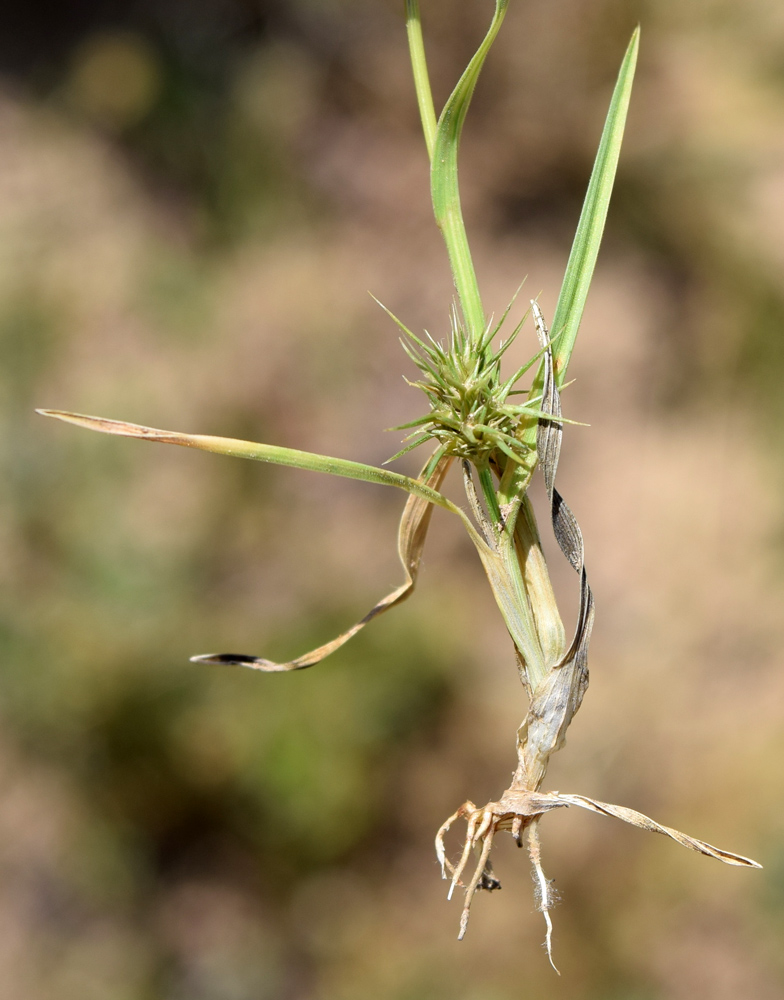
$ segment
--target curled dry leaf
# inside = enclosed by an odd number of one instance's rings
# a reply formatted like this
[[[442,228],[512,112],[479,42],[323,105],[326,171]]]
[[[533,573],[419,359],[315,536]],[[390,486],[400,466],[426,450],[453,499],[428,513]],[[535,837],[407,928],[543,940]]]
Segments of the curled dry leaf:
[[[341,647],[372,620],[406,600],[414,590],[420,565],[422,554],[434,506],[423,498],[412,494],[408,499],[400,522],[398,534],[398,552],[405,576],[404,582],[382,599],[356,624],[331,641],[289,662],[277,663],[263,658],[238,654],[207,654],[191,657],[194,662],[241,665],[267,672],[278,672],[296,670],[313,666]],[[420,479],[427,486],[438,491],[453,459],[437,452],[422,472]]]

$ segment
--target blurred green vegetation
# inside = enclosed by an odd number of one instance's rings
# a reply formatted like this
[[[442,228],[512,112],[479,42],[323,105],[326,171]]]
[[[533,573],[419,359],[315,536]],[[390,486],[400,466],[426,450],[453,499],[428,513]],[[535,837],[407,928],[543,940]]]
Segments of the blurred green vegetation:
[[[195,666],[186,657],[220,647],[286,658],[327,639],[361,616],[397,577],[394,536],[402,500],[370,487],[94,436],[43,423],[32,407],[59,406],[161,426],[255,438],[381,463],[398,445],[381,430],[418,414],[395,331],[365,295],[368,287],[412,326],[443,332],[451,293],[444,255],[430,218],[425,166],[398,2],[170,3],[16,9],[0,13],[0,649],[0,974],[8,1000],[405,1000],[542,998],[633,1000],[782,995],[781,787],[782,407],[784,288],[784,23],[775,0],[736,5],[536,0],[511,11],[471,108],[462,170],[467,219],[488,304],[500,311],[524,273],[551,310],[618,61],[635,22],[643,20],[642,61],[605,249],[577,351],[569,414],[594,424],[568,441],[563,471],[586,534],[599,611],[590,690],[552,784],[632,806],[767,865],[757,881],[590,818],[559,817],[543,829],[545,864],[566,898],[555,915],[560,981],[548,972],[524,864],[502,846],[496,866],[505,892],[479,899],[468,940],[456,945],[457,911],[445,904],[431,845],[436,828],[465,798],[486,799],[503,789],[525,700],[474,556],[439,518],[418,594],[315,669],[283,677]],[[444,96],[485,24],[487,3],[422,2],[437,92]]]

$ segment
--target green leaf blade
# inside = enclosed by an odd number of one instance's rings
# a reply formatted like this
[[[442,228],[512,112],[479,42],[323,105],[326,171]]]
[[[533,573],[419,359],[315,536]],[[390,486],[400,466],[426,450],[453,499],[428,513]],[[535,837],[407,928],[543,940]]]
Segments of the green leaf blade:
[[[417,100],[429,159],[432,161],[436,135],[437,123],[426,60],[419,7],[417,0],[406,0],[406,26]]]
[[[214,453],[259,461],[395,487],[462,516],[462,512],[443,495],[419,481],[392,471],[348,460],[271,445],[230,438],[190,434],[147,427],[126,422],[56,410],[38,409],[39,414],[98,432],[193,448]]]
[[[562,386],[580,325],[600,246],[617,168],[627,115],[638,54],[640,31],[639,26],[633,34],[621,65],[605,123],[551,326],[554,337],[558,338],[553,354],[557,385]]]
[[[431,191],[435,218],[445,240],[463,317],[473,343],[478,346],[485,332],[485,317],[462,215],[458,184],[457,156],[464,122],[482,67],[506,13],[509,0],[496,0],[496,9],[488,32],[457,84],[446,104],[438,121],[431,168]]]

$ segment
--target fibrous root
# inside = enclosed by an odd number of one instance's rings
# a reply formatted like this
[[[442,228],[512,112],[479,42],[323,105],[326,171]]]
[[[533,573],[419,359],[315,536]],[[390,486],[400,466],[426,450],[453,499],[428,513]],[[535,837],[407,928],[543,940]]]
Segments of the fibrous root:
[[[473,898],[478,889],[494,890],[501,887],[492,870],[489,856],[496,832],[508,830],[521,848],[525,840],[531,862],[537,900],[547,926],[545,945],[553,968],[551,910],[557,901],[557,894],[545,876],[541,865],[538,823],[544,813],[554,808],[576,806],[603,815],[616,818],[644,830],[661,834],[694,851],[731,865],[760,868],[758,863],[746,857],[719,849],[707,843],[660,824],[635,810],[602,802],[580,795],[555,792],[536,792],[512,787],[498,800],[479,808],[469,800],[447,819],[436,834],[435,845],[443,879],[450,879],[449,900],[458,886],[465,889],[458,939],[463,939],[467,928]],[[445,836],[457,819],[466,819],[467,827],[462,853],[456,865],[446,855]],[[479,857],[468,882],[462,880],[472,851]]]

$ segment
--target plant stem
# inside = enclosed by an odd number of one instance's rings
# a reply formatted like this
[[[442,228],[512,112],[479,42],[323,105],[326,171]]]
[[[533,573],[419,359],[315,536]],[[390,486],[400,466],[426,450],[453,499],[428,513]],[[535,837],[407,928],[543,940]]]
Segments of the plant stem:
[[[417,0],[406,0],[406,25],[411,61],[418,104],[429,160],[432,161],[437,126],[437,122],[425,54],[419,6]]]

